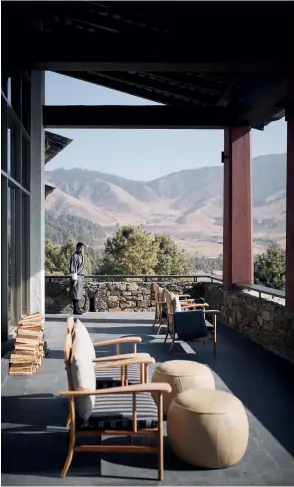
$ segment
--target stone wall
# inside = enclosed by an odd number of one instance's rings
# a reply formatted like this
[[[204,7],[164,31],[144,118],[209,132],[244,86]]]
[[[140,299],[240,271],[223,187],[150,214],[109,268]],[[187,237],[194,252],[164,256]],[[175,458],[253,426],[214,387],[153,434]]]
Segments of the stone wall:
[[[257,297],[243,291],[223,292],[222,284],[209,282],[197,283],[166,282],[161,285],[176,293],[182,294],[186,293],[194,297],[205,297],[211,308],[220,310],[220,321],[224,324],[235,329],[240,333],[278,355],[294,363],[294,313],[286,310],[284,306],[275,302]],[[155,305],[152,282],[105,282],[101,283],[93,281],[85,284],[84,297],[80,304],[84,311],[132,311],[136,312],[153,311]],[[59,282],[54,282],[46,282],[46,313],[67,313],[72,312],[69,296],[69,281]]]
[[[85,283],[84,292],[84,297],[80,304],[81,308],[85,311],[112,311],[133,311],[137,312],[150,311],[155,311],[155,304],[154,299],[153,286],[151,282],[97,282],[93,281],[89,283]],[[71,312],[71,304],[69,298],[69,281],[52,282],[46,282],[45,290],[46,296],[45,301],[46,313],[66,313]],[[196,297],[201,295],[202,288],[200,284],[194,283],[165,283],[161,285],[174,292],[181,294],[186,293]]]
[[[220,318],[221,322],[235,329],[240,333],[278,355],[294,363],[294,313],[288,310],[282,305],[270,300],[259,298],[243,291],[223,292],[222,284],[205,282],[205,297],[211,308],[219,309],[221,313]]]

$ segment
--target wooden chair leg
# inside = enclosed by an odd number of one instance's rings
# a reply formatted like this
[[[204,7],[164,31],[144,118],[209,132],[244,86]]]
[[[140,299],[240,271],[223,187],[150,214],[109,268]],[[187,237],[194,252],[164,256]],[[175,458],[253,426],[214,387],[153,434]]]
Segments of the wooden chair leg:
[[[174,343],[175,339],[175,336],[173,335],[171,344],[169,349],[169,353],[171,353]]]
[[[145,364],[145,383],[148,384],[149,380],[149,369],[147,364]]]
[[[159,335],[162,324],[160,321],[159,325],[158,330],[156,334],[157,337]]]
[[[166,337],[165,335],[164,345],[166,342],[168,337],[169,331],[168,325],[167,323]]]
[[[63,479],[67,474],[69,469],[73,458],[75,442],[75,435],[74,428],[75,426],[71,424],[70,435],[69,448],[67,457],[65,462],[64,467],[62,471],[61,476]]]
[[[217,341],[216,332],[216,316],[214,313],[213,320],[214,331],[213,336],[214,352],[214,356],[216,356],[216,339]]]
[[[66,427],[69,427],[71,422],[71,420],[70,413],[67,418],[66,425]]]
[[[161,391],[158,395],[158,449],[158,480],[161,481],[163,480],[164,468],[164,454],[163,433],[163,395]]]

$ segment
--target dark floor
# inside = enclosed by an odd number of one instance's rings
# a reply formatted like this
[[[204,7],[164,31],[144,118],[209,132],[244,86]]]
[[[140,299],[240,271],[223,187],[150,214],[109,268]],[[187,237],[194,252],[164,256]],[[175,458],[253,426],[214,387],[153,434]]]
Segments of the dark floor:
[[[165,437],[165,470],[164,485],[293,485],[294,479],[294,381],[293,367],[226,327],[219,326],[217,359],[213,357],[211,344],[175,345],[172,355],[168,354],[169,344],[163,345],[164,331],[157,339],[153,334],[150,313],[92,313],[82,317],[94,340],[125,335],[139,335],[144,339],[138,350],[149,352],[159,363],[174,358],[195,360],[208,364],[214,372],[217,388],[231,391],[242,400],[247,409],[250,425],[250,438],[247,453],[239,465],[223,470],[199,470],[183,463],[174,456]],[[63,359],[63,344],[66,322],[65,318],[51,316],[46,322],[46,337],[51,353],[37,373],[30,377],[7,377],[2,387],[2,485],[158,485],[155,455],[104,454],[76,453],[68,475],[64,480],[59,477],[67,454],[68,435],[64,427],[68,411],[68,402],[58,396],[59,391],[67,388]],[[115,352],[108,346],[108,352]],[[110,438],[109,442],[116,441]]]

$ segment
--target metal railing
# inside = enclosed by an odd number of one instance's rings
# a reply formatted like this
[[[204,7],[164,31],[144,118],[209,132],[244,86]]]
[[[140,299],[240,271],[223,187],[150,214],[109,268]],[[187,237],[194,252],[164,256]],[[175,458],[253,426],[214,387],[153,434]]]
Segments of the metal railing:
[[[258,293],[258,297],[261,298],[263,294],[264,295],[271,296],[272,298],[276,297],[278,298],[285,299],[285,291],[283,291],[255,284],[245,283],[236,283],[237,287],[243,290],[250,290]]]
[[[169,280],[182,279],[186,279],[192,282],[198,282],[198,279],[207,279],[211,282],[223,282],[221,277],[209,274],[182,275],[124,275],[120,275],[89,275],[85,276],[85,280],[90,280],[98,282],[119,282],[123,279],[129,279],[134,282],[135,280],[140,281],[149,282],[158,281],[165,282]],[[70,279],[70,275],[46,275],[45,280],[52,282],[56,280]]]

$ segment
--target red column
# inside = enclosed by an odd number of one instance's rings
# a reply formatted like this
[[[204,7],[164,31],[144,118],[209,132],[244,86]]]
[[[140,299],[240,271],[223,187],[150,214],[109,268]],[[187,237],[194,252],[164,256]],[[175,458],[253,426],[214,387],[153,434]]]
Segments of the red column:
[[[232,289],[234,283],[254,283],[253,268],[252,204],[252,174],[251,137],[250,126],[242,127],[226,127],[224,135],[224,192],[223,237],[223,279],[224,289],[228,290]]]
[[[286,110],[287,126],[287,167],[286,198],[286,307],[289,309],[294,311],[294,192],[293,188],[294,180],[294,76],[293,73],[289,80],[288,95],[289,111]]]

